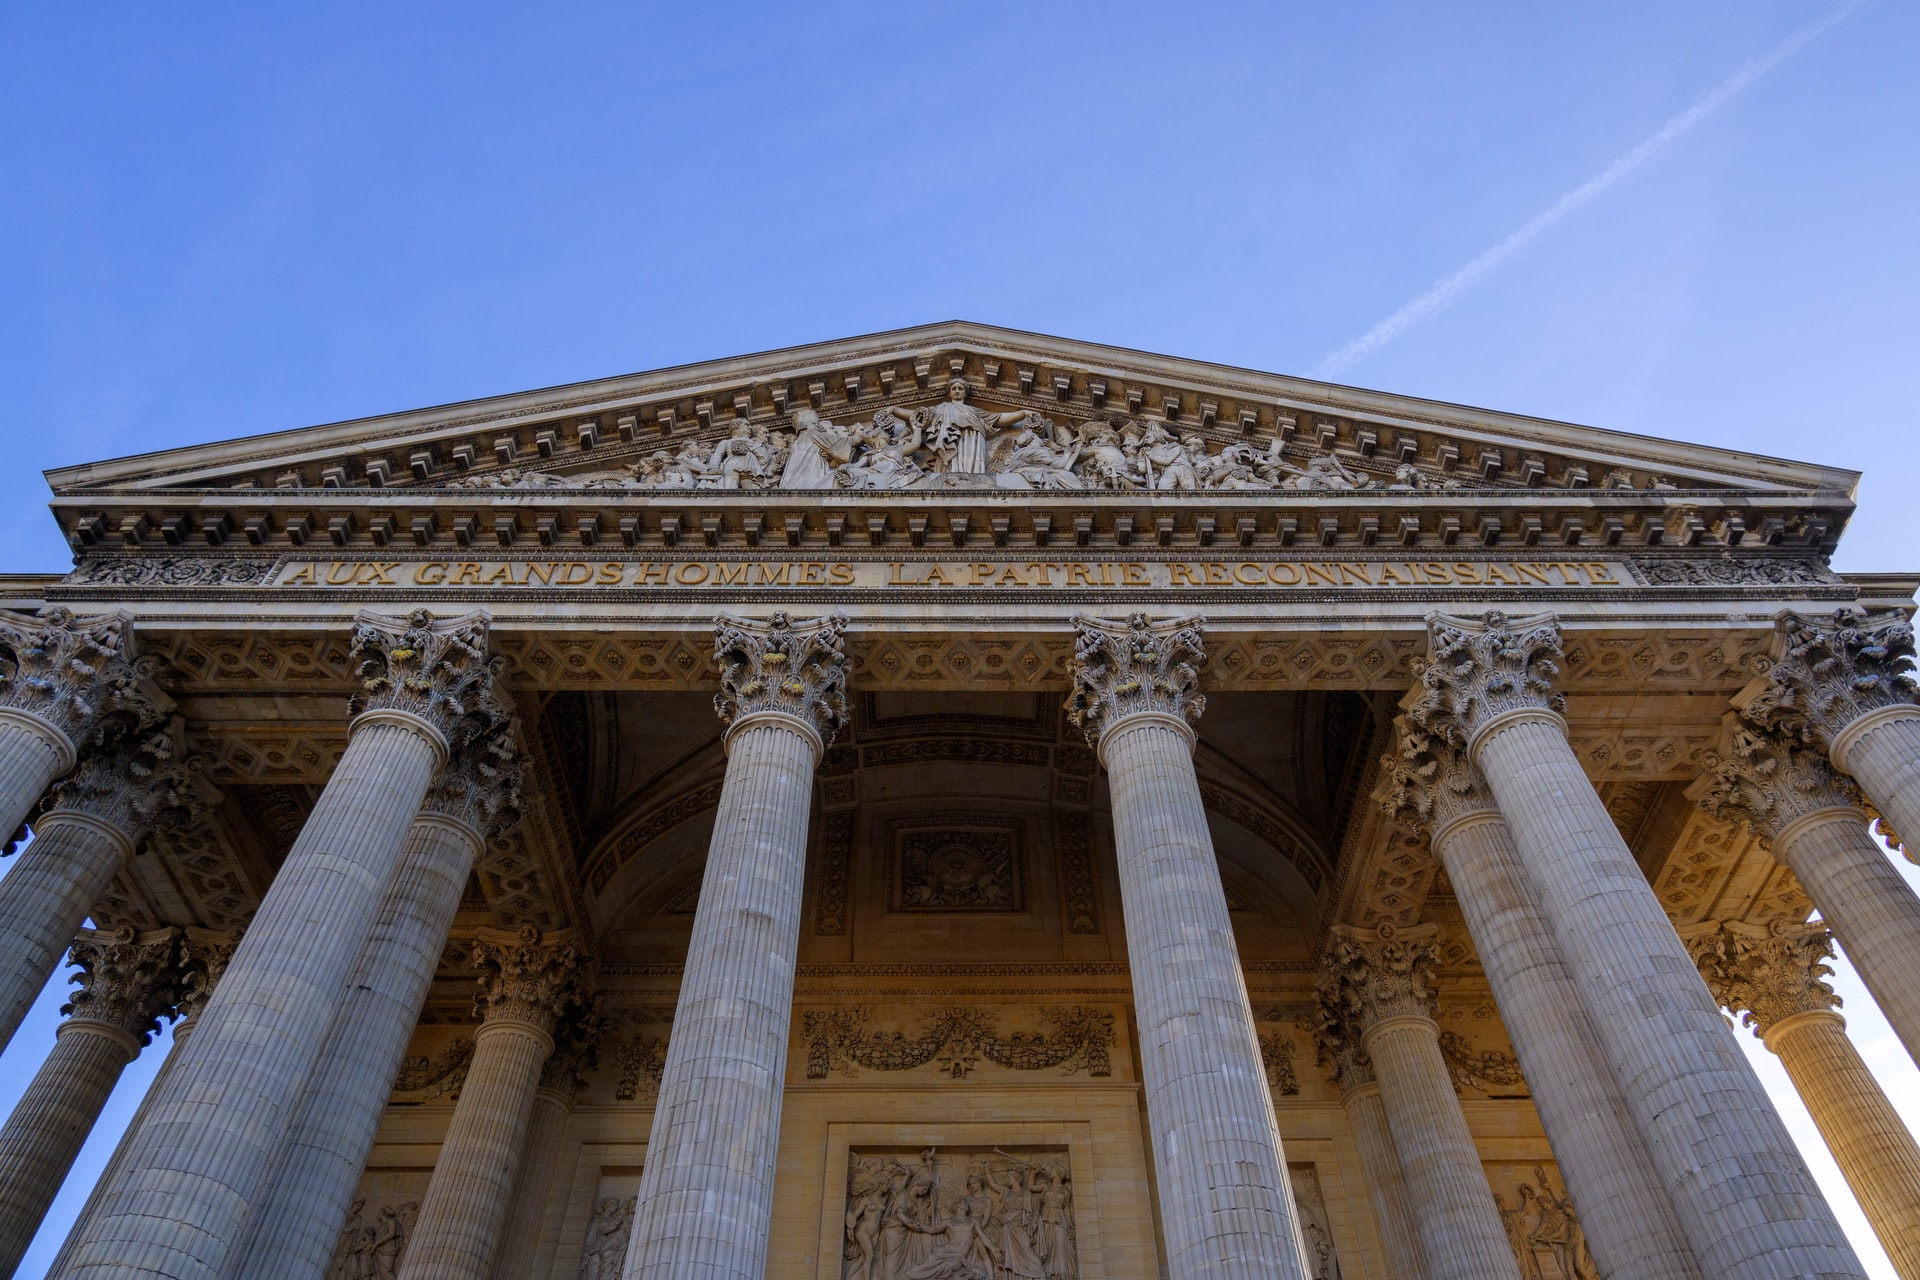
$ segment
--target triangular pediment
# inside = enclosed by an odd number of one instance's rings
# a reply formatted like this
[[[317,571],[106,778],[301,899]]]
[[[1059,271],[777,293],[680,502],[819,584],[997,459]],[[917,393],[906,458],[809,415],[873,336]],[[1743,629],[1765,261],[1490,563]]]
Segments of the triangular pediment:
[[[1787,490],[1850,494],[1854,472],[959,322],[954,322],[49,471],[57,494],[126,489],[639,488],[780,487],[787,447],[810,412],[826,422],[838,445],[826,457],[839,488],[853,469],[859,487],[932,487],[954,467],[924,441],[911,457],[921,476],[907,483],[860,465],[892,422],[909,425],[946,401],[951,380],[965,378],[969,408],[996,418],[994,471],[1075,487],[1184,490],[1193,479],[1204,488]],[[737,432],[760,465],[716,466],[715,450]],[[1007,457],[1016,414],[1040,428],[1020,459]]]

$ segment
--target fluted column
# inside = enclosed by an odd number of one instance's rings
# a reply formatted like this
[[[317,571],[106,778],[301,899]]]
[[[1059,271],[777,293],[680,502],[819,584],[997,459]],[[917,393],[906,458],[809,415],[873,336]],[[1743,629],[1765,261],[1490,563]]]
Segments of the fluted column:
[[[1370,1060],[1356,1037],[1347,1035],[1341,1019],[1323,1020],[1318,1027],[1317,1044],[1319,1062],[1329,1067],[1355,1140],[1365,1184],[1383,1248],[1388,1275],[1395,1280],[1425,1280],[1427,1275],[1415,1230],[1403,1174]]]
[[[1799,744],[1788,730],[1764,730],[1732,713],[1725,718],[1722,748],[1688,793],[1712,816],[1746,823],[1769,842],[1775,854],[1793,873],[1843,947],[1911,1057],[1920,1063],[1920,899],[1870,833],[1854,779],[1835,772],[1818,746]]]
[[[598,1021],[589,1011],[556,1030],[556,1047],[544,1065],[533,1101],[506,1219],[495,1251],[490,1273],[494,1280],[522,1280],[533,1272],[559,1154],[565,1139],[567,1122],[573,1111],[582,1068],[597,1061]]]
[[[477,729],[494,670],[485,653],[484,615],[437,621],[423,610],[403,620],[363,613],[351,645],[364,687],[347,749],[279,871],[195,1031],[178,1069],[169,1073],[87,1231],[70,1252],[61,1279],[218,1280],[260,1198],[350,974],[432,777],[449,752]]]
[[[1286,1167],[1212,842],[1191,758],[1196,739],[1191,723],[1205,709],[1196,667],[1205,660],[1198,618],[1152,622],[1136,614],[1123,623],[1078,616],[1069,717],[1094,743],[1108,776],[1147,1107],[1170,1276],[1175,1280],[1308,1276]]]
[[[1560,655],[1558,626],[1549,615],[1512,620],[1491,612],[1480,620],[1429,618],[1432,655],[1406,713],[1412,725],[1466,752],[1492,790],[1608,1062],[1705,1277],[1745,1280],[1860,1276],[1864,1273],[1757,1077],[1727,1032],[1726,1022],[1572,750],[1553,683]]]
[[[0,883],[0,1040],[9,1039],[58,965],[60,956],[111,883],[141,843],[158,829],[186,825],[203,815],[214,794],[197,780],[205,758],[180,755],[177,731],[165,724],[155,725],[136,735],[119,731],[125,726],[116,720],[97,733],[74,771],[51,787],[48,810],[35,824],[35,839],[18,855],[19,861]]]
[[[1905,836],[1920,831],[1920,679],[1916,679],[1914,633],[1908,621],[1895,611],[1870,616],[1854,609],[1841,609],[1825,620],[1790,613],[1782,616],[1771,666],[1734,700],[1752,722],[1824,748],[1836,769],[1852,775],[1895,831]],[[1852,945],[1843,933],[1842,942],[1851,955]]]
[[[17,830],[54,779],[74,767],[79,749],[95,733],[103,713],[117,712],[122,696],[132,691],[139,674],[128,658],[131,647],[131,616],[124,611],[81,617],[55,605],[32,615],[0,609],[0,836]],[[141,728],[156,722],[147,718]]]
[[[55,1045],[0,1132],[0,1277],[12,1276],[126,1065],[149,1043],[162,1017],[171,1017],[181,994],[178,929],[165,929],[137,935],[129,928],[113,934],[84,930],[71,945],[71,962],[81,970],[73,979],[79,986],[61,1012],[68,1016],[57,1031]]]
[[[88,1196],[46,1275],[60,1275],[75,1242],[85,1235],[98,1210],[103,1191],[123,1167],[133,1134],[140,1129],[151,1103],[184,1054],[184,1047],[199,1016],[238,944],[240,931],[188,926],[181,930],[177,956],[180,979],[170,1048]]]
[[[794,623],[782,612],[766,623],[723,616],[716,627],[715,656],[723,685],[715,705],[726,723],[727,771],[717,812],[647,1151],[624,1275],[635,1280],[682,1275],[707,1280],[761,1280],[765,1268],[794,981],[813,773],[826,744],[845,721],[843,616]]]
[[[1902,1280],[1920,1280],[1920,1148],[1847,1036],[1839,998],[1823,979],[1830,974],[1833,935],[1821,924],[1778,923],[1771,928],[1730,922],[1692,929],[1688,945],[1713,993],[1730,1009],[1738,1013],[1782,1063]]]
[[[496,728],[459,748],[436,780],[407,838],[399,871],[381,902],[377,918],[355,966],[261,1206],[249,1220],[245,1246],[234,1254],[226,1275],[244,1280],[318,1280],[329,1263],[442,953],[465,886],[487,838],[510,831],[521,817],[520,784],[526,762],[515,753],[511,712],[501,704],[495,714]]]
[[[1610,1280],[1697,1280],[1701,1274],[1613,1077],[1521,862],[1512,834],[1481,778],[1460,750],[1415,728],[1404,716],[1397,719],[1395,748],[1384,761],[1377,801],[1396,822],[1425,833],[1448,878],[1600,1270]]]
[[[1371,1062],[1405,1184],[1408,1201],[1430,1280],[1519,1280],[1519,1271],[1440,1048],[1431,969],[1437,955],[1433,925],[1401,931],[1387,924],[1372,932],[1337,926],[1326,955],[1319,984],[1321,1024],[1328,1034],[1357,1040]]]
[[[506,1218],[542,1070],[555,1045],[554,1028],[590,995],[590,978],[570,933],[545,935],[528,925],[515,934],[485,930],[472,945],[471,964],[480,971],[476,1008],[484,1017],[474,1036],[474,1054],[399,1271],[400,1280],[483,1280],[489,1273],[496,1241]]]

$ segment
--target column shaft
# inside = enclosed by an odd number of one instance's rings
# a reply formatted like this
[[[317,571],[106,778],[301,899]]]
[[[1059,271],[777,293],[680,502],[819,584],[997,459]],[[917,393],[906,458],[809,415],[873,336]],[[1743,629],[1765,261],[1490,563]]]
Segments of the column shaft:
[[[1519,1280],[1518,1268],[1439,1047],[1437,1026],[1427,1018],[1398,1017],[1386,1019],[1365,1031],[1364,1047],[1371,1058],[1430,1280]]]
[[[537,1027],[514,1021],[485,1022],[476,1032],[474,1055],[399,1272],[400,1280],[482,1280],[486,1277],[514,1184],[542,1067],[553,1046],[553,1038]]]
[[[266,1198],[249,1221],[246,1244],[227,1274],[249,1280],[315,1280],[325,1272],[429,988],[480,845],[477,836],[462,824],[424,816],[410,830],[397,876],[380,903],[379,914],[358,959],[299,1108]]]
[[[1868,831],[1858,810],[1838,809],[1815,814],[1786,828],[1774,842],[1775,852],[1794,874],[1840,942],[1880,1008],[1913,1059],[1920,1063],[1920,899]]]
[[[1841,1016],[1828,1010],[1801,1014],[1773,1025],[1763,1040],[1778,1055],[1902,1280],[1920,1280],[1920,1149],[1846,1034]]]
[[[60,1026],[55,1045],[0,1132],[0,1276],[12,1276],[125,1067],[139,1051],[139,1041],[125,1031],[103,1023],[74,1019]]]
[[[1761,1085],[1731,1037],[1715,1002],[1567,742],[1563,723],[1544,712],[1496,721],[1476,742],[1477,760],[1495,794],[1627,1105],[1631,1110],[1705,1276],[1733,1280],[1795,1280],[1806,1277],[1861,1277],[1865,1275]]]
[[[1582,1007],[1579,990],[1566,967],[1528,881],[1509,827],[1498,815],[1481,812],[1452,823],[1434,834],[1434,852],[1447,871],[1484,971],[1601,1272],[1611,1280],[1698,1280],[1700,1273],[1638,1133]]]
[[[1920,840],[1920,817],[1920,707],[1905,706],[1867,715],[1854,722],[1863,728],[1850,727],[1834,737],[1834,764],[1854,777],[1902,839]]]
[[[83,1240],[75,1244],[63,1278],[217,1280],[260,1196],[377,905],[395,871],[403,842],[445,748],[423,721],[414,726],[385,718],[360,724],[227,969],[176,1072],[171,1072]]]
[[[1173,1280],[1307,1276],[1287,1172],[1221,881],[1191,758],[1191,731],[1165,715],[1140,715],[1115,722],[1100,741],[1107,768],[1146,1095],[1170,1271]]]
[[[565,1137],[566,1123],[574,1107],[567,1093],[543,1087],[536,1092],[518,1174],[491,1273],[495,1280],[520,1280],[532,1274],[544,1222],[555,1168]]]
[[[0,708],[0,839],[6,839],[22,825],[54,780],[75,765],[76,744],[62,731],[40,717],[15,708]]]
[[[35,830],[35,837],[0,882],[0,1044],[8,1041],[56,968],[67,947],[134,848],[129,837],[115,827],[89,815],[56,810]]]
[[[1377,1082],[1369,1082],[1342,1093],[1342,1104],[1353,1132],[1389,1275],[1395,1280],[1426,1280],[1426,1271],[1413,1225],[1404,1177],[1394,1146]]]
[[[625,1276],[697,1276],[704,1280],[761,1280],[765,1268],[798,940],[809,809],[818,739],[777,720],[745,723],[733,736],[646,1156]]]

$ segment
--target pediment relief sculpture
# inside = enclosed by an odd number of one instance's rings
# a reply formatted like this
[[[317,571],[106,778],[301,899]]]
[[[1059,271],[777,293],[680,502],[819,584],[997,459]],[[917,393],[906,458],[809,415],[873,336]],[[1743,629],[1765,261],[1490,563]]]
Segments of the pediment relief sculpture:
[[[1086,490],[1158,492],[1244,490],[1419,492],[1461,489],[1459,478],[1433,476],[1411,462],[1399,463],[1391,479],[1373,475],[1329,449],[1318,453],[1275,436],[1258,445],[1243,440],[1217,445],[1198,431],[1177,431],[1166,421],[1116,415],[1068,424],[1030,410],[990,411],[970,403],[971,383],[959,376],[949,381],[947,399],[919,408],[880,408],[867,421],[836,424],[810,407],[794,410],[788,428],[737,417],[719,441],[692,440],[675,449],[660,448],[616,468],[565,474],[511,466],[454,479],[446,487],[494,489],[826,490],[931,489]]]

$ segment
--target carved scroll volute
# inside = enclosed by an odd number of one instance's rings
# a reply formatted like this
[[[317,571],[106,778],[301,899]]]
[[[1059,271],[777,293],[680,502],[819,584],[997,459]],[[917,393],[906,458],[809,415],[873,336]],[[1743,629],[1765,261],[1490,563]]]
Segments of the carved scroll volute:
[[[1072,620],[1077,635],[1070,667],[1073,689],[1067,704],[1067,717],[1097,748],[1107,732],[1124,719],[1137,715],[1154,715],[1190,727],[1205,711],[1205,696],[1200,692],[1198,668],[1206,660],[1199,616],[1155,620],[1137,612],[1122,623],[1078,614]]]
[[[1408,720],[1416,727],[1471,754],[1483,734],[1494,723],[1517,713],[1557,714],[1564,709],[1564,696],[1553,687],[1563,658],[1559,626],[1551,613],[1512,618],[1491,610],[1478,620],[1435,613],[1428,617],[1430,654],[1419,672],[1419,682],[1402,704]]]
[[[1800,923],[1777,921],[1766,927],[1738,922],[1703,925],[1688,931],[1687,946],[1714,997],[1724,1006],[1741,1014],[1746,1025],[1753,1027],[1763,1039],[1786,1020],[1802,1014],[1834,1012],[1842,1001],[1824,979],[1832,974],[1833,937],[1822,922]]]
[[[715,696],[715,709],[731,733],[756,716],[778,715],[799,721],[818,736],[820,750],[830,743],[847,719],[845,631],[847,617],[839,613],[797,622],[781,611],[764,621],[722,614],[715,625],[714,658],[721,674],[721,692]]]
[[[130,1051],[149,1043],[164,1017],[173,1017],[184,996],[184,974],[179,958],[180,930],[166,929],[137,934],[129,927],[116,932],[82,931],[71,947],[68,957],[79,970],[72,980],[79,986],[60,1011],[72,1020],[101,1023],[127,1036]]]
[[[1803,745],[1784,732],[1762,731],[1733,712],[1723,718],[1724,736],[1720,750],[1704,756],[1707,770],[1686,792],[1709,816],[1747,824],[1754,833],[1774,841],[1797,821],[1819,812],[1853,809],[1864,811],[1864,801],[1854,780],[1836,771],[1818,747]]]
[[[1775,644],[1775,656],[1766,673],[1738,696],[1734,702],[1755,724],[1781,730],[1831,750],[1837,737],[1852,723],[1877,710],[1920,703],[1920,679],[1916,679],[1914,634],[1911,625],[1895,611],[1871,615],[1852,609],[1840,609],[1827,621],[1789,613],[1781,618]]]
[[[428,610],[418,609],[403,619],[367,611],[358,613],[349,651],[362,688],[351,704],[356,715],[367,721],[390,713],[432,727],[449,754],[460,749],[468,740],[497,730],[504,705],[492,692],[501,662],[489,657],[486,646],[490,619],[484,611],[439,620]]]
[[[221,797],[203,778],[211,760],[205,754],[179,752],[180,726],[163,724],[137,736],[108,732],[81,754],[77,767],[48,791],[47,812],[74,811],[94,817],[122,832],[136,848],[157,831],[185,827],[197,822]]]
[[[55,605],[32,615],[0,609],[0,707],[23,712],[53,725],[76,747],[88,737],[113,691],[102,679],[117,666],[130,673],[131,616],[123,611],[83,617]]]
[[[1499,812],[1479,772],[1468,762],[1463,749],[1417,727],[1407,715],[1395,717],[1393,747],[1384,754],[1373,798],[1387,816],[1407,829],[1431,838],[1470,814]]]

